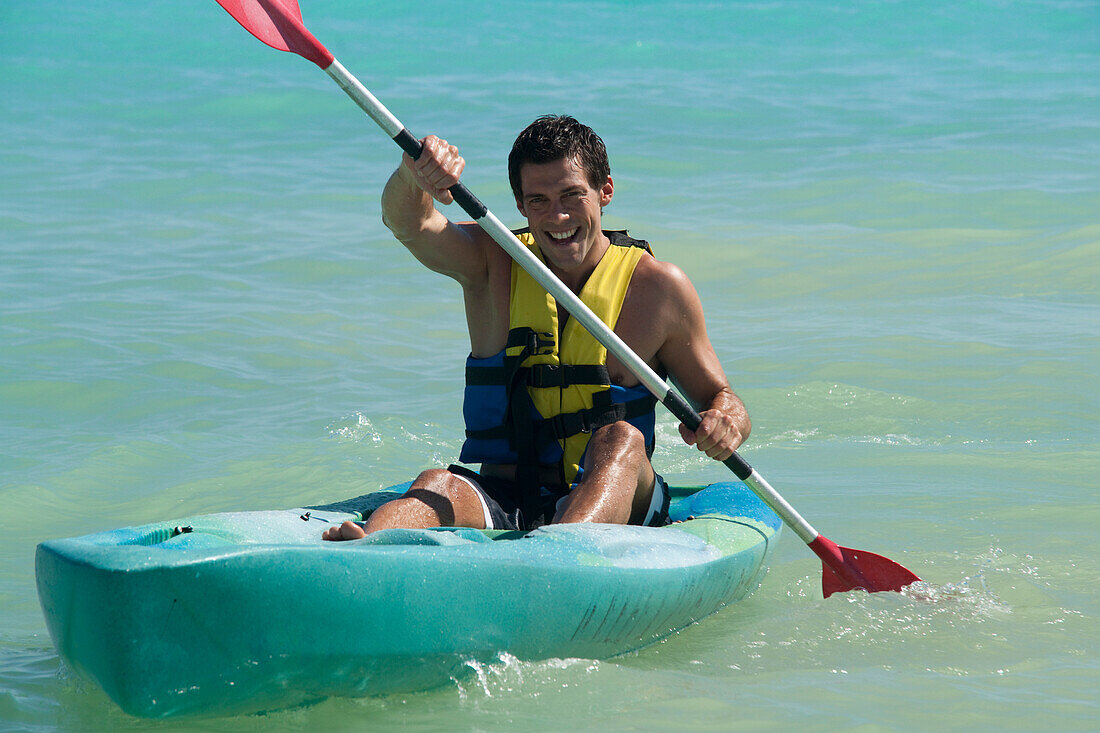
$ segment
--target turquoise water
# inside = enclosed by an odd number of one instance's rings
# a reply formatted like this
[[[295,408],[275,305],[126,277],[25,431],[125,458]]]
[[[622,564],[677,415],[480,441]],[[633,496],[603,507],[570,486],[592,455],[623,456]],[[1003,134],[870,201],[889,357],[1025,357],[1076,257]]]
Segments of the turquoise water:
[[[318,728],[704,730],[925,730],[929,729],[1092,730],[1100,725],[1097,549],[1100,391],[1100,4],[1093,2],[555,2],[371,4],[303,1],[306,24],[416,133],[438,132],[463,148],[468,184],[505,221],[518,224],[503,166],[513,135],[539,113],[564,110],[593,125],[607,140],[618,190],[607,223],[648,239],[697,283],[717,352],[755,421],[744,455],[819,529],[837,542],[886,554],[928,579],[927,598],[856,594],[819,599],[817,562],[788,532],[761,587],[752,597],[653,647],[615,660],[499,660],[438,691],[379,699],[327,701],[299,710],[180,726],[227,730]],[[59,730],[174,728],[127,718],[93,685],[62,669],[37,608],[33,548],[40,540],[203,512],[323,503],[399,482],[458,453],[461,364],[467,350],[457,286],[421,269],[379,223],[379,187],[397,162],[396,150],[315,66],[252,40],[214,2],[7,3],[0,8],[0,488],[0,729]],[[672,421],[662,418],[656,464],[677,483],[719,480],[725,471],[679,444]]]

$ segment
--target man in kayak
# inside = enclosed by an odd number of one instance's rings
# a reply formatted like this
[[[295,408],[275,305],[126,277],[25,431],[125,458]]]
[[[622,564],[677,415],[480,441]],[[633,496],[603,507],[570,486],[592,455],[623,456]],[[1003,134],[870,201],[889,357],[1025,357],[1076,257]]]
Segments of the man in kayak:
[[[459,465],[423,471],[403,496],[380,507],[363,523],[346,522],[323,533],[326,540],[356,539],[381,528],[451,526],[524,530],[552,522],[594,522],[657,525],[667,523],[669,498],[666,484],[651,466],[656,403],[636,378],[574,320],[475,223],[451,223],[433,204],[454,201],[448,189],[458,181],[465,165],[455,146],[429,135],[418,161],[406,156],[386,185],[382,199],[383,222],[425,267],[455,279],[462,287],[471,345],[463,410],[467,433],[459,461],[480,466],[478,473]],[[742,401],[733,393],[708,337],[699,296],[685,274],[674,265],[654,259],[646,242],[600,228],[602,211],[613,199],[614,187],[604,143],[594,131],[569,116],[545,116],[520,133],[509,156],[509,177],[518,208],[529,225],[516,235],[652,369],[673,379],[699,410],[703,421],[694,433],[681,424],[681,437],[715,460],[727,459],[749,434],[750,422]]]

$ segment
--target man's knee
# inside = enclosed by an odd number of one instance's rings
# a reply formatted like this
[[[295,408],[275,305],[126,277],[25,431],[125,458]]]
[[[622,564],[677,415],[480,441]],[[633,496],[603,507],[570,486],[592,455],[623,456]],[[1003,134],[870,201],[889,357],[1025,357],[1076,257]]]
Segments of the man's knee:
[[[480,526],[484,524],[481,502],[474,489],[462,479],[445,469],[429,469],[421,473],[402,497],[403,500],[413,500],[429,508],[435,515],[442,526]]]
[[[623,419],[594,430],[590,440],[590,446],[594,442],[598,445],[604,445],[633,453],[638,452],[645,453],[646,449],[645,437],[639,429]]]
[[[429,489],[433,487],[446,487],[455,476],[445,469],[429,469],[421,472],[413,482],[410,488]]]
[[[421,498],[428,494],[433,494],[451,501],[456,500],[466,487],[456,476],[446,469],[428,469],[420,473],[403,496],[409,498]]]

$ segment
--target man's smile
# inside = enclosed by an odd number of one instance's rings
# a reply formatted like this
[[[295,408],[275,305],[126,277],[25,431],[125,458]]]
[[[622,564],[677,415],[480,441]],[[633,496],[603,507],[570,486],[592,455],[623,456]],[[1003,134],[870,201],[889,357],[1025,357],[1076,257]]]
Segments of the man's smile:
[[[574,227],[576,228],[561,232],[546,232],[553,240],[561,241],[567,240],[572,237],[579,231],[579,227]]]

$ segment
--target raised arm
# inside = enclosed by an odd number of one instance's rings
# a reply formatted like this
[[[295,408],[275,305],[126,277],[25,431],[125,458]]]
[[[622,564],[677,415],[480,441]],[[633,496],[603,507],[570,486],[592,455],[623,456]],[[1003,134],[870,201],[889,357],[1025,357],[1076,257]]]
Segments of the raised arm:
[[[472,223],[456,224],[450,221],[435,207],[433,199],[447,205],[454,200],[448,189],[458,181],[466,163],[455,147],[434,135],[422,139],[423,153],[415,162],[406,153],[401,164],[387,182],[382,197],[383,222],[420,262],[432,270],[458,280],[464,287],[485,280],[488,269],[486,251],[493,243],[479,226]]]

